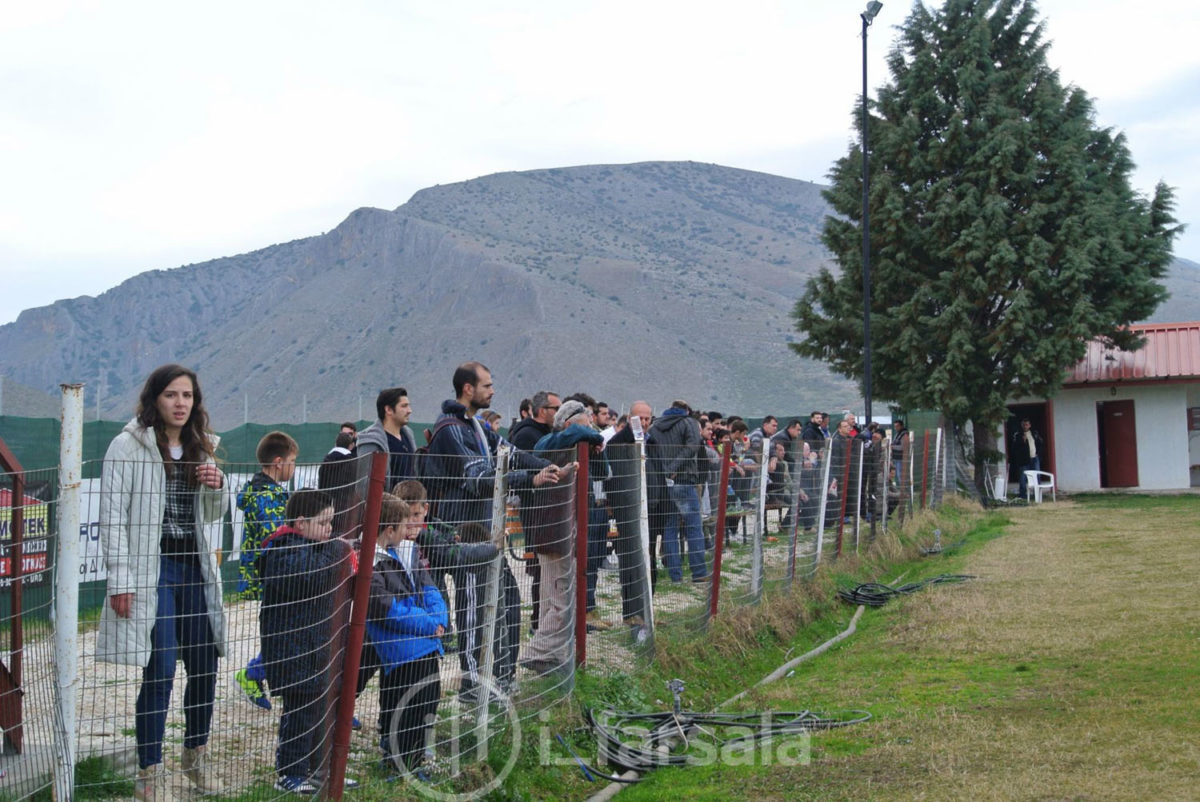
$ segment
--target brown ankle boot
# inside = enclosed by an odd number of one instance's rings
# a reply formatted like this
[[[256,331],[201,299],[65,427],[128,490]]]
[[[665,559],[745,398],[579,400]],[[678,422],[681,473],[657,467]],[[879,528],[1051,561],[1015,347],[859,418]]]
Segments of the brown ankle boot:
[[[135,782],[134,797],[141,802],[175,802],[169,786],[168,778],[161,763],[139,769]]]
[[[206,795],[213,794],[217,791],[212,779],[206,744],[192,748],[184,748],[181,757],[181,764],[183,772],[199,792]]]

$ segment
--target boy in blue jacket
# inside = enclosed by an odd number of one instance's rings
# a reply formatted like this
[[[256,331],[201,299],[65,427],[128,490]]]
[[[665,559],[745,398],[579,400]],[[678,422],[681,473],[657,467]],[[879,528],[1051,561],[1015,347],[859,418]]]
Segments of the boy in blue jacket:
[[[443,653],[442,638],[448,624],[447,608],[415,543],[422,516],[398,497],[385,493],[382,501],[379,533],[374,560],[366,625],[368,638],[378,656],[382,668],[379,723],[384,761],[404,773],[424,779],[418,768],[423,757],[426,738],[435,718],[441,691],[438,661]]]

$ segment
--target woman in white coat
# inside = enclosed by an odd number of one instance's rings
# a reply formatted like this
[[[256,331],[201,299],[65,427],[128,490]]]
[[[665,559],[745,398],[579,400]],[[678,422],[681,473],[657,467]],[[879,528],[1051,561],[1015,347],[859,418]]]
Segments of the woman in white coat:
[[[107,566],[107,604],[102,613],[97,652],[100,660],[139,666],[144,670],[134,713],[139,767],[134,796],[148,802],[163,802],[172,799],[163,769],[162,744],[177,660],[182,659],[188,676],[184,693],[185,734],[181,765],[186,776],[204,794],[214,791],[208,769],[206,749],[212,717],[218,658],[225,650],[225,621],[217,553],[225,490],[225,478],[213,459],[218,439],[210,432],[196,373],[174,363],[155,369],[142,388],[136,416],[110,444],[103,464],[99,527]]]

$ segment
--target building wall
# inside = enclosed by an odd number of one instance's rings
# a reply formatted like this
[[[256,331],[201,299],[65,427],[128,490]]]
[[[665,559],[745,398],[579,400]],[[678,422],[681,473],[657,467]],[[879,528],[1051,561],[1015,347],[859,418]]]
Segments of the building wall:
[[[1190,483],[1192,487],[1200,487],[1200,431],[1188,431],[1189,447]],[[1187,408],[1200,407],[1200,383],[1188,385],[1187,398]]]
[[[1191,389],[1185,383],[1118,387],[1116,395],[1111,394],[1110,386],[1063,389],[1053,401],[1053,409],[1057,486],[1066,491],[1087,491],[1100,489],[1100,482],[1096,404],[1101,401],[1133,400],[1136,422],[1139,489],[1177,489],[1190,487],[1189,467],[1190,463],[1186,413],[1189,396],[1200,393],[1200,389]]]

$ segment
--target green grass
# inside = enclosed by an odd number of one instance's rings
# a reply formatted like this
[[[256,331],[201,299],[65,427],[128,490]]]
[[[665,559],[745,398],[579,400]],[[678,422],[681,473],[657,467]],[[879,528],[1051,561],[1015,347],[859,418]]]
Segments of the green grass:
[[[700,614],[698,608],[666,615],[656,636],[657,660],[630,674],[606,674],[586,670],[578,674],[573,697],[542,722],[526,731],[518,765],[491,799],[583,799],[599,790],[603,783],[589,783],[554,736],[561,735],[587,762],[596,762],[596,744],[584,725],[583,708],[594,707],[647,712],[670,709],[671,697],[665,682],[676,677],[685,680],[684,706],[692,710],[710,710],[789,659],[828,639],[845,627],[854,610],[836,602],[831,592],[837,583],[888,579],[900,573],[916,576],[948,572],[945,559],[915,558],[915,545],[928,543],[934,525],[960,536],[971,530],[973,542],[985,542],[999,533],[1004,523],[1000,516],[948,510],[903,540],[888,544],[896,554],[845,559],[835,570],[825,570],[813,583],[797,582],[789,589],[769,590],[763,605],[753,608],[723,603],[720,615],[708,628],[678,625],[681,619]],[[743,798],[738,789],[746,778],[767,770],[758,752],[758,765],[705,767],[655,772],[643,788],[626,790],[620,798],[679,798],[683,795],[702,795],[712,782],[725,786],[723,798]],[[867,747],[840,731],[817,736],[818,749],[848,755],[864,751]],[[755,755],[743,755],[740,759],[755,762]],[[553,765],[542,765],[547,756],[555,761]],[[660,592],[674,589],[660,584]]]
[[[116,773],[107,760],[94,756],[83,759],[76,764],[75,789],[73,798],[78,800],[127,798],[133,795],[133,781],[128,777]],[[30,802],[50,802],[54,799],[52,785],[47,785],[31,795],[22,798]],[[0,802],[7,802],[16,798],[7,793],[0,793]]]
[[[936,587],[865,613],[854,636],[794,670],[795,674],[746,696],[736,707],[748,710],[868,710],[874,717],[867,724],[813,735],[810,765],[712,765],[656,770],[619,799],[765,799],[1022,798],[1041,793],[1052,798],[1129,798],[1152,786],[1160,798],[1184,798],[1195,769],[1200,730],[1185,689],[1197,685],[1200,648],[1194,625],[1173,626],[1162,605],[1194,596],[1195,559],[1186,533],[1200,534],[1200,508],[1195,497],[1094,496],[1075,503],[992,512],[951,505],[918,521],[867,553],[824,568],[812,582],[770,591],[760,607],[722,607],[720,616],[704,632],[666,625],[656,635],[657,660],[631,675],[606,676],[582,672],[569,707],[597,706],[650,711],[669,709],[665,680],[678,676],[686,682],[685,708],[709,710],[774,669],[845,629],[853,611],[832,596],[839,583],[912,581],[943,573],[977,573],[974,582]],[[578,767],[530,762],[537,743],[526,737],[521,762],[496,799],[584,799],[604,784],[587,782]],[[578,714],[560,709],[552,723],[578,752],[592,761],[596,749]],[[931,545],[933,528],[942,530],[943,553],[917,557],[917,547]],[[1178,585],[1147,592],[1146,581]],[[565,759],[566,751],[553,742],[553,755]]]
[[[977,582],[933,589],[877,610],[868,610],[854,637],[752,698],[750,705],[778,709],[802,705],[825,709],[865,707],[876,717],[865,726],[814,736],[812,765],[769,768],[719,766],[657,771],[620,799],[752,799],[1193,798],[1200,731],[1190,690],[1200,676],[1200,639],[1196,638],[1194,599],[1200,505],[1195,497],[1087,497],[1076,505],[1014,511],[1011,522],[994,515],[983,518],[958,552],[893,565],[908,581],[935,572],[980,573]],[[813,641],[831,632],[829,616],[810,626]]]

